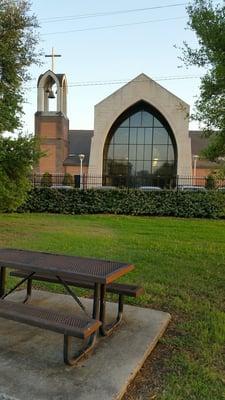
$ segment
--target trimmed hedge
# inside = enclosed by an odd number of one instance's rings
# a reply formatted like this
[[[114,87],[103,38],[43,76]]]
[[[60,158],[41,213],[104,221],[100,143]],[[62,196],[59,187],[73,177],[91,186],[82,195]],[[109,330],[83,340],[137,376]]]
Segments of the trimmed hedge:
[[[103,213],[133,215],[166,216],[207,218],[225,218],[225,194],[217,191],[198,192],[178,191],[167,190],[161,191],[145,191],[130,189],[103,190],[97,190],[93,189],[85,190],[74,189],[68,190],[61,189],[57,190],[48,188],[35,188],[29,194],[28,199],[24,205],[17,210],[20,212],[42,212],[72,214],[96,214]]]

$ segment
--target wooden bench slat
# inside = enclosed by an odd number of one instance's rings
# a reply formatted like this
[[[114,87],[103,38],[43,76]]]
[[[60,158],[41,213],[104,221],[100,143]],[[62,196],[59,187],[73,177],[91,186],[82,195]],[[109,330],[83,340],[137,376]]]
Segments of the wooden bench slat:
[[[106,286],[106,291],[112,293],[116,294],[120,294],[131,297],[137,297],[143,294],[144,293],[144,289],[143,288],[136,285],[119,283],[113,283]],[[88,282],[84,280],[65,279],[66,284],[83,288],[90,289],[94,289],[94,283]],[[55,283],[59,283],[58,279],[53,277],[51,276],[53,275],[41,274],[36,274],[32,276],[32,280],[44,281],[46,282]],[[26,272],[18,270],[14,271],[13,271],[9,274],[12,276],[24,278],[28,275]]]
[[[18,322],[27,324],[49,330],[64,334],[64,335],[73,336],[84,339],[88,337],[98,329],[102,322],[87,317],[83,318],[76,316],[55,311],[26,304],[13,302],[12,301],[0,300],[0,317]]]

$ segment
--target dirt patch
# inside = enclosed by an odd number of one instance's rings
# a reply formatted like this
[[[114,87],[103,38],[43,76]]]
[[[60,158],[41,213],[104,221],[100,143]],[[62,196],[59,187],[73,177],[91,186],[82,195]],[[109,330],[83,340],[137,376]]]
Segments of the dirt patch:
[[[149,357],[148,357],[143,366],[136,376],[134,380],[128,387],[127,391],[121,400],[153,400],[157,399],[159,393],[162,393],[165,375],[168,371],[168,367],[166,367],[166,360],[170,357],[171,353],[171,349],[167,346],[163,344],[159,343]]]
[[[162,394],[165,387],[165,379],[166,375],[171,371],[168,365],[168,361],[172,356],[176,350],[176,347],[174,347],[165,343],[160,343],[160,341],[147,359],[135,378],[129,386],[122,400],[157,400],[159,395]],[[177,325],[178,317],[173,315],[173,319],[168,328],[164,337],[165,338],[177,337],[179,333],[176,326]]]

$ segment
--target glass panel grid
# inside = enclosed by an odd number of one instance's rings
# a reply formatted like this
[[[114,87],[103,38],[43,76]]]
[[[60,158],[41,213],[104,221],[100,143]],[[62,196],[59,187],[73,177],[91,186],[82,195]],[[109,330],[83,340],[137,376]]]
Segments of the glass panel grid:
[[[110,173],[134,175],[138,176],[142,175],[145,176],[149,174],[173,174],[175,166],[175,154],[171,139],[167,129],[154,115],[144,110],[140,110],[129,117],[117,128],[108,145],[108,151],[106,151],[106,159],[104,159],[104,171]]]

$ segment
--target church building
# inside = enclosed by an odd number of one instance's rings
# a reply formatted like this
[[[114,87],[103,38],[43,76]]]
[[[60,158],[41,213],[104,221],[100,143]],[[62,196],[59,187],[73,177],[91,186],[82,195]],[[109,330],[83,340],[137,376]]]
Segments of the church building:
[[[83,174],[95,176],[99,178],[102,185],[118,186],[118,176],[122,177],[128,186],[137,186],[136,182],[142,179],[148,184],[148,179],[157,176],[171,178],[175,176],[193,176],[193,166],[195,176],[206,176],[214,165],[208,161],[198,159],[199,152],[207,143],[201,136],[199,132],[189,131],[189,105],[144,74],[141,74],[126,84],[96,105],[94,112],[94,130],[70,130],[67,112],[67,98],[68,86],[65,74],[56,74],[49,69],[39,77],[37,85],[37,111],[35,115],[35,134],[40,140],[42,149],[46,155],[40,159],[37,173],[42,174],[46,172],[53,174],[64,174],[79,175],[81,166]],[[50,111],[49,102],[56,97],[56,107],[55,111]]]

